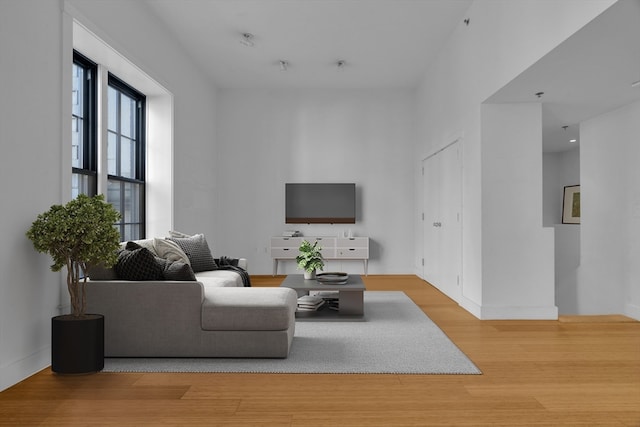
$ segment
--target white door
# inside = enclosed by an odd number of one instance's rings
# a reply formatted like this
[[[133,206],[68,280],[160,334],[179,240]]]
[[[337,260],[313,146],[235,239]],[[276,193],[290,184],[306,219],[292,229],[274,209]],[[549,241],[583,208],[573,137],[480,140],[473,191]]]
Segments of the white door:
[[[438,222],[441,222],[440,205],[440,180],[441,182],[440,171],[441,163],[436,154],[423,161],[423,187],[424,191],[423,198],[423,227],[424,233],[423,240],[424,244],[423,259],[423,278],[435,286],[440,282],[440,268],[441,264],[438,253],[441,246],[441,235]]]
[[[460,143],[456,141],[442,150],[423,161],[424,215],[423,225],[424,235],[424,257],[423,278],[456,301],[460,300],[462,283],[461,270],[462,261],[461,230],[461,210],[462,204],[461,189],[461,162]]]

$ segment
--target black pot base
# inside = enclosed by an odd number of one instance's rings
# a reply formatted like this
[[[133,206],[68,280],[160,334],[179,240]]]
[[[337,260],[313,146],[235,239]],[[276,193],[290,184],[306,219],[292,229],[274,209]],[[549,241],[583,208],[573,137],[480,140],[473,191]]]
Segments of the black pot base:
[[[52,317],[51,368],[53,372],[61,374],[88,374],[101,371],[104,367],[104,319],[102,315],[89,314],[80,319],[67,315]]]

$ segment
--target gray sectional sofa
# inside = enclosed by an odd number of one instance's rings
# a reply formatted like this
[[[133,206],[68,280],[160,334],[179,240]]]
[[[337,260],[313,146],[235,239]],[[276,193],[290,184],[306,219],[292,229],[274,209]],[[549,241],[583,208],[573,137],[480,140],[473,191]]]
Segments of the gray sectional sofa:
[[[231,357],[254,358],[284,358],[288,356],[295,332],[295,313],[298,297],[294,290],[286,288],[250,288],[235,268],[223,269],[219,267],[206,270],[210,252],[202,235],[176,238],[188,240],[151,239],[127,244],[117,265],[111,269],[92,269],[87,285],[87,312],[105,315],[105,357]],[[129,278],[121,265],[124,257],[135,258],[131,253],[144,253],[148,261],[147,251],[151,252],[157,265],[161,265],[163,273],[157,278],[157,270],[149,261],[147,266],[136,264],[129,266],[134,279]],[[153,270],[150,277],[139,277],[142,270]],[[240,258],[236,265],[246,268],[246,260]],[[206,262],[196,259],[204,254]],[[195,249],[188,245],[196,241]],[[178,249],[187,248],[190,252]]]

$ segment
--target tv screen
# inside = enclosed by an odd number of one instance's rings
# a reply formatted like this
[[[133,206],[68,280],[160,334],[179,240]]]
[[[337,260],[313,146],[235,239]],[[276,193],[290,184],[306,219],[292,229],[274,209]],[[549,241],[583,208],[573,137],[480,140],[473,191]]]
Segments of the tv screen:
[[[285,188],[285,223],[320,223],[331,224],[335,223],[352,224],[356,223],[356,187],[354,183],[286,183]]]

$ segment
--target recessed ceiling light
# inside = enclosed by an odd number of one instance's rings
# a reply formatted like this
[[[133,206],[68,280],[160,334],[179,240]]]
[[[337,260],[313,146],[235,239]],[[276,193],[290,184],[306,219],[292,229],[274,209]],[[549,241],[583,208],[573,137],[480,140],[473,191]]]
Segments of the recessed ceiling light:
[[[254,35],[250,33],[243,33],[240,42],[243,45],[249,47],[253,47],[254,45],[253,38],[254,40]]]
[[[568,141],[571,143],[574,143],[578,141],[576,139],[572,139]]]

